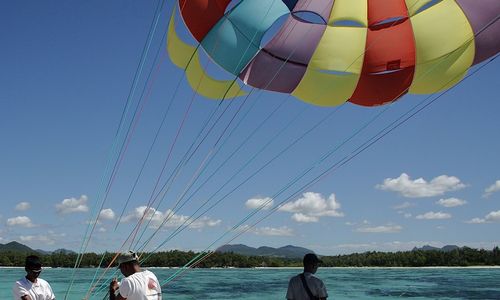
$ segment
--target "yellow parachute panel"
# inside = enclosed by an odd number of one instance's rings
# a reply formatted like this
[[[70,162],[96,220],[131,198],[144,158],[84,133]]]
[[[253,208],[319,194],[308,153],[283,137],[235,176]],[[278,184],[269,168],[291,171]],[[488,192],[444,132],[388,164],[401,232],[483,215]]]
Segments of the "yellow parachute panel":
[[[177,34],[175,28],[175,10],[170,19],[167,40],[167,51],[172,62],[177,66],[181,68],[185,68],[186,76],[188,83],[197,93],[205,97],[213,99],[220,99],[224,97],[226,99],[233,98],[246,95],[247,93],[241,89],[241,88],[237,82],[229,80],[218,80],[211,77],[207,74],[201,65],[197,48],[190,45],[182,41]]]
[[[443,1],[417,14],[411,18],[416,44],[416,68],[413,82],[410,88],[410,93],[421,94],[435,93],[448,88],[455,84],[462,79],[473,62],[475,52],[474,35],[471,27],[466,16],[454,0],[443,0]]]

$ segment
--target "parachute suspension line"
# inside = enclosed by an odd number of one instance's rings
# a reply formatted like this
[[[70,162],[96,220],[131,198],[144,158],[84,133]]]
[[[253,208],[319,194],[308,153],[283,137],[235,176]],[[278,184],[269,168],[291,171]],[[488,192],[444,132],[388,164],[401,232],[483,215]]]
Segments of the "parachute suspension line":
[[[155,72],[153,75],[153,79],[151,81],[152,69],[150,71],[145,81],[146,83],[143,88],[139,99],[142,99],[141,106],[138,111],[139,102],[137,105],[132,119],[134,122],[133,127],[129,126],[126,135],[127,139],[124,149],[122,144],[122,150],[125,149],[124,151],[120,151],[120,161],[117,166],[120,166],[132,137],[135,131],[135,129],[142,114],[144,108],[151,95],[152,88],[158,77],[162,61],[165,57],[166,54],[159,58],[162,47],[160,46],[157,51],[154,61],[157,62]],[[119,223],[128,204],[132,194],[131,192],[125,203],[124,207],[116,224],[114,228],[114,232],[116,232]],[[93,279],[90,285],[91,287],[95,280],[101,266],[105,253],[104,252],[101,261],[96,271]],[[139,175],[136,180],[132,189],[133,192],[138,182],[139,177],[142,173],[145,165],[145,161],[140,171]],[[171,97],[166,113],[168,112],[172,103],[172,99]],[[151,147],[147,155],[146,162],[149,157],[153,148]],[[163,37],[159,45],[162,45],[164,41]],[[179,85],[183,78],[179,78],[178,85]],[[116,171],[113,175],[113,180],[117,173]],[[156,141],[157,136],[155,136]],[[107,194],[109,191],[107,189]],[[101,209],[104,207],[102,205]]]
[[[303,186],[297,191],[293,193],[274,207],[263,217],[251,225],[248,226],[225,243],[229,243],[246,232],[247,232],[253,228],[259,223],[268,217],[293,198],[332,174],[336,170],[343,166],[377,142],[420,112],[429,106],[437,100],[452,90],[458,84],[443,92],[430,101],[419,108],[423,103],[430,99],[434,95],[431,95],[412,108],[402,116],[380,131],[367,141],[358,147],[347,156],[346,156]],[[207,251],[214,244],[212,244],[172,275],[166,281],[162,283],[162,287],[167,285],[178,276],[189,268],[199,263],[212,254]],[[474,75],[497,58],[499,54],[496,54],[494,57],[467,76],[460,82],[462,82]],[[268,204],[264,202],[258,209],[260,210]],[[412,113],[410,112],[418,107],[418,109]],[[456,75],[450,82],[458,77]],[[200,258],[197,260],[194,258]]]
[[[269,85],[271,83],[278,74],[283,67],[284,64],[283,64],[278,71],[271,80],[272,81],[267,84]],[[295,49],[290,55],[285,62],[289,60],[289,57],[291,57],[295,51]]]
[[[380,131],[367,141],[362,144],[349,154],[323,172],[298,190],[282,201],[269,211],[269,213],[253,224],[247,227],[226,243],[229,243],[244,233],[250,230],[277,210],[294,197],[298,195],[325,178],[331,175],[334,171],[343,166],[377,142],[420,112],[445,95],[458,85],[458,84],[443,92],[430,101],[426,103],[433,95],[431,95],[417,104],[404,114]],[[498,57],[497,53],[494,57],[467,76],[460,82],[462,82],[474,75],[487,65],[494,61]],[[269,203],[263,203],[258,209],[260,210]],[[175,276],[172,275],[168,281],[163,285],[168,284]],[[446,83],[443,87],[459,77],[455,76],[456,77]],[[202,253],[207,251],[212,245],[205,249]]]
[[[435,101],[445,94],[449,92],[453,87],[452,87],[441,94],[429,103],[425,105],[420,109],[415,112],[401,122],[396,126],[381,136],[377,138],[371,143],[367,142],[369,144],[363,148],[359,151],[352,157],[344,161],[346,158],[343,159],[338,163],[331,167],[326,171],[316,178],[324,178],[328,171],[332,171],[333,168],[340,163],[341,167],[379,140],[396,128],[402,124]],[[477,73],[481,69],[485,66],[490,63],[497,58],[498,54],[485,64],[469,75],[462,80],[463,81]],[[406,115],[432,97],[434,95],[430,95],[397,120],[391,124],[395,123]],[[497,21],[498,17],[491,22],[485,26],[476,34],[471,37],[471,40]],[[258,211],[262,210],[269,203],[264,203],[256,210]],[[458,76],[454,76],[456,77],[452,79],[440,88],[443,88],[449,84],[449,83],[458,78]],[[280,203],[281,205],[288,201],[294,195],[292,195]],[[212,247],[216,243],[214,242],[208,247],[202,252],[204,252]],[[235,225],[232,229],[227,231],[233,231],[239,227],[239,225]],[[322,160],[325,160],[329,155],[334,154],[333,153],[323,156]],[[427,72],[420,77],[422,77],[426,75],[431,72]],[[466,41],[464,45],[468,43],[471,41]],[[454,51],[450,53],[449,52],[448,56],[452,54]],[[227,232],[223,234],[224,237],[227,233]],[[242,222],[238,223],[242,225]],[[221,239],[219,238],[216,242]],[[382,131],[386,130],[384,128]],[[367,143],[360,146],[361,147]],[[301,193],[300,192],[296,193],[297,194]],[[270,212],[268,215],[272,214]],[[196,256],[199,257],[200,255]]]
[[[284,64],[283,64],[276,73],[270,81],[266,86],[269,86],[274,80],[281,70],[283,68]],[[210,154],[215,148],[220,139],[223,137],[223,133],[212,149],[209,153],[210,156]],[[168,215],[161,224],[165,224],[168,219],[170,219]],[[272,6],[272,4],[268,9],[266,15],[268,14]],[[238,79],[237,75],[233,81],[233,84]],[[189,187],[193,184],[189,184],[187,189],[186,192],[191,188]],[[295,51],[295,48],[294,51],[288,56],[291,57]],[[246,101],[250,95],[248,94],[244,101]],[[183,194],[181,197],[182,198],[177,201],[176,205],[184,196]],[[153,214],[150,218],[150,222],[151,221],[154,215]],[[247,50],[248,52],[249,47],[249,45],[245,51],[245,54]],[[228,90],[230,89],[226,90],[226,94],[230,91]],[[239,59],[241,64],[241,59],[242,60],[243,57]],[[285,64],[289,59],[288,57],[286,61],[285,61]],[[255,39],[256,34],[255,32],[254,37]],[[194,153],[189,157],[191,158]],[[176,213],[173,210],[172,213]],[[254,90],[252,89],[250,93]],[[144,228],[143,232],[143,234],[145,230]],[[212,160],[210,159],[209,163]],[[227,129],[229,126],[225,128]],[[195,182],[197,179],[196,177]],[[207,159],[203,160],[206,161],[206,160]],[[141,236],[142,238],[142,233]],[[147,239],[150,240],[152,239]]]
[[[119,124],[118,128],[116,132],[108,158],[106,167],[101,178],[101,187],[104,185],[104,179],[107,173],[118,142],[120,133],[125,120],[125,116],[129,110],[135,89],[137,85],[138,78],[142,72],[143,65],[149,49],[152,39],[152,37],[156,29],[159,16],[159,12],[163,6],[165,0],[159,0],[156,7],[155,15],[157,15],[156,22],[154,19],[150,26],[147,40],[144,46],[142,54],[141,61],[138,66],[135,74],[133,83],[125,104]],[[96,224],[92,225],[92,230],[90,230],[91,222],[88,224],[74,265],[70,283],[63,299],[67,299],[75,279],[76,271],[83,257],[83,253],[88,245],[88,240],[86,243],[87,235],[89,235],[89,241]],[[96,219],[94,223],[97,223],[98,217],[96,210],[98,200],[93,207],[92,211],[92,215],[96,215]],[[99,193],[98,198],[100,198],[100,192]],[[102,188],[99,188],[101,192]]]
[[[133,232],[134,233],[133,237],[135,238],[135,236],[137,233],[141,223],[143,220],[146,213],[149,209],[151,203],[148,203],[148,206],[143,215],[141,219],[136,226],[136,230],[135,228]],[[236,77],[226,91],[224,95],[224,98],[219,101],[219,103],[218,107],[221,107],[220,106],[227,95],[227,94],[236,81],[237,79]],[[179,135],[180,130],[182,127],[182,125],[187,118],[187,112],[186,112],[182,123],[177,133],[176,138],[176,140]],[[185,71],[196,54],[196,50],[191,57],[187,65],[184,70]],[[188,108],[188,112],[191,105],[196,95],[196,89],[194,93],[189,107]],[[130,238],[132,234],[132,232],[122,246],[122,248],[124,247],[126,243]],[[112,264],[114,260],[113,260],[106,269],[107,271]],[[197,87],[198,88],[202,81],[203,77],[202,77]],[[119,254],[121,252],[118,252],[115,257],[116,258]],[[163,169],[162,170],[162,174],[165,167],[166,163],[165,164]],[[171,148],[171,151],[174,144],[175,146],[175,140],[174,143]],[[133,241],[132,239],[131,244],[132,246]],[[200,45],[198,45],[197,49],[198,49]],[[157,186],[156,184],[155,188],[155,190]],[[171,153],[170,151],[169,154]],[[161,179],[161,174],[160,177]],[[157,183],[158,185],[158,180]],[[153,193],[154,195],[154,190]]]
[[[259,210],[266,206],[267,204],[268,203],[263,203]],[[332,154],[331,152],[330,154],[328,154],[322,158],[322,160],[326,159],[328,156]],[[488,26],[492,24],[493,23],[495,22],[493,21],[494,22],[490,22],[492,23],[486,26]]]
[[[168,163],[175,147],[178,139],[190,112],[193,103],[196,98],[196,90],[198,90],[205,76],[202,76],[200,79],[192,96],[189,104],[185,112],[173,141],[171,144],[167,157],[162,167],[160,174],[157,179],[149,200],[145,210],[144,210],[143,214],[138,223],[138,225],[134,231],[130,242],[131,248],[134,243],[135,238],[145,218],[149,212],[151,208],[161,193],[161,190],[155,197],[155,193],[159,185],[165,171]],[[235,82],[234,80],[224,95],[225,98],[228,92]],[[208,66],[209,60],[208,59],[205,65],[205,70]],[[214,51],[217,48],[218,44],[217,42],[214,47]],[[151,216],[151,220],[154,216],[154,212]],[[219,101],[219,105],[221,104],[223,100]],[[168,184],[168,181],[164,184]]]
[[[184,69],[185,72],[188,66],[189,67],[190,64],[193,58],[196,53],[196,51],[191,55],[191,56],[185,68]],[[174,97],[172,97],[170,103],[171,105],[172,99],[173,98],[175,98],[175,96],[179,87],[181,80],[182,82],[182,77],[179,81],[175,90]],[[170,104],[168,109],[166,113],[165,114],[163,119],[162,124],[166,117],[169,108],[170,108]],[[141,174],[144,168],[146,161],[145,161],[141,169],[141,171],[139,175]],[[134,185],[134,190],[139,178],[138,176]],[[127,205],[129,201],[132,193],[132,191],[127,200]],[[124,208],[120,216],[120,220],[123,215],[125,208]],[[151,147],[149,152],[148,153],[148,158],[152,148],[153,147]],[[119,222],[118,222],[115,227],[115,231],[117,227],[119,223]],[[196,50],[200,47],[199,43],[198,46],[197,45]],[[157,136],[154,138],[156,139],[158,137]],[[151,89],[151,87],[149,91],[150,93]],[[157,134],[159,133],[158,131],[156,135],[159,135]],[[122,249],[123,247],[125,245],[122,245]],[[184,71],[183,76],[185,73]],[[144,89],[143,92],[144,94]]]
[[[223,97],[224,100],[227,95],[227,94],[238,79],[238,76],[236,76],[233,81],[229,88],[226,91]],[[139,222],[139,226],[137,230],[138,230],[140,226],[142,223],[143,219],[148,212],[150,207],[149,203],[140,221]],[[267,17],[270,12],[272,7],[273,7],[274,1],[268,8],[262,19],[263,21]],[[250,43],[240,58],[238,65],[242,63],[244,56],[246,53],[250,48]],[[255,31],[255,32],[251,40],[254,40],[257,35],[258,31]],[[136,230],[133,236],[132,241],[133,242],[137,233],[138,232]],[[203,78],[204,77],[202,77],[196,89],[198,89]],[[156,184],[155,187],[153,191],[153,195],[156,190],[157,186]],[[217,41],[214,48],[216,48],[218,43],[218,39]],[[153,213],[150,219],[150,220],[154,217]],[[226,15],[223,16],[226,17]],[[194,95],[193,98],[194,100]],[[163,169],[162,172],[163,174]]]
[[[230,181],[228,181],[210,196],[200,207],[173,232],[158,246],[152,252],[148,257],[148,258],[155,252],[173,238],[200,218],[209,211],[219,204],[235,191],[247,182],[284,153],[290,149],[297,143],[311,132],[318,127],[328,119],[332,117],[340,108],[340,106],[333,111],[317,123],[288,146],[266,163],[260,168],[249,176],[246,179],[223,196],[208,208],[201,213],[195,218],[193,217],[214,198]],[[299,117],[302,112],[301,112],[293,119],[265,145],[248,161],[241,167],[230,177],[233,178],[243,170],[278,137],[283,133],[284,133],[289,126],[294,123],[295,119]]]
[[[156,52],[153,65],[148,73],[148,75],[145,81],[145,84],[140,95],[139,100],[135,108],[132,118],[125,135],[126,140],[122,145],[119,154],[118,160],[113,169],[113,172],[110,183],[109,182],[107,188],[105,197],[103,202],[101,206],[101,210],[104,206],[104,201],[106,200],[112,184],[117,174],[120,165],[124,157],[131,140],[141,116],[144,108],[151,95],[152,88],[158,77],[159,72],[162,62],[166,55],[163,55],[159,60],[160,53],[162,48],[163,47],[159,46]],[[153,66],[156,65],[156,70],[151,81],[151,76],[153,72]],[[99,270],[97,269],[93,280],[91,284],[95,281],[96,276]],[[163,44],[165,37],[165,33],[160,43],[161,46]],[[102,260],[104,257],[105,253],[103,253],[103,256],[99,265],[99,269],[101,266]],[[165,2],[163,2],[160,11],[161,11]],[[158,23],[159,15],[156,20],[156,23]],[[116,231],[117,225],[116,225],[114,230]],[[128,203],[128,200],[125,205],[125,207]],[[120,219],[122,216],[120,214]],[[179,81],[183,79],[181,78]]]
[[[250,94],[248,94],[244,101],[243,100],[233,116],[220,135],[217,141],[211,150],[207,154],[196,171],[185,189],[181,195],[177,200],[173,207],[167,216],[163,221],[162,224],[166,224],[170,219],[170,218],[174,216],[177,207],[180,201],[187,192],[189,188],[199,176],[205,165],[215,150],[217,144],[225,133],[241,110],[247,99]],[[146,230],[153,218],[153,215],[149,218],[148,225],[144,227],[140,237],[137,241],[134,247],[137,247],[144,234]],[[157,209],[158,209],[160,205],[163,201],[166,195],[164,195],[158,204]],[[177,173],[175,179],[177,177],[178,173]]]
[[[204,182],[200,185],[196,191],[189,196],[187,200],[186,199],[178,209],[179,211],[186,204],[190,201],[196,192],[200,190],[219,170],[238,152],[264,124],[265,123],[281,108],[285,101],[282,101],[273,111],[272,113],[268,115],[266,119],[262,122],[260,124],[256,129],[254,129],[252,133],[244,139],[244,142],[240,144],[238,148],[232,152],[230,156],[224,160],[222,164],[219,165],[215,171],[210,174]],[[168,220],[164,220],[160,226],[156,230],[145,243],[142,247],[143,251],[146,246],[151,240],[153,237],[161,228]],[[206,169],[208,165],[216,156],[214,154],[204,168]],[[183,199],[188,190],[183,194],[179,200]],[[236,127],[240,127],[239,126],[243,120],[242,118]],[[252,108],[256,105],[257,101],[254,101]],[[234,130],[229,134],[231,135],[235,132]],[[229,137],[223,142],[224,144]],[[192,183],[189,188],[193,186]],[[248,115],[248,111],[245,116]]]
[[[308,189],[320,181],[331,175],[334,171],[342,167],[373,145],[423,110],[425,109],[452,90],[456,86],[454,86],[427,102],[434,95],[431,95],[413,107],[408,111],[390,124],[385,127],[365,142],[359,146],[349,154],[330,167],[297,191],[293,193],[270,210],[266,215],[256,222],[248,227],[242,232],[229,241],[232,241],[271,215],[289,201],[307,189]],[[495,56],[468,75],[460,82],[462,82],[474,75],[497,58],[499,54],[496,54]],[[459,77],[457,76],[449,81],[451,82]],[[445,87],[449,82],[444,85]]]

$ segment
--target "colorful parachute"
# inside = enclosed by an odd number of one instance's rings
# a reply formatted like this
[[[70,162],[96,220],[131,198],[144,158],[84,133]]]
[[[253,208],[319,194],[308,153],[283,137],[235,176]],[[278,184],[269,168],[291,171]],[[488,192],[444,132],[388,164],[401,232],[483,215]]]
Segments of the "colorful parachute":
[[[245,0],[179,0],[179,6],[182,17],[188,29],[211,59],[227,71],[237,76],[246,84],[257,88],[291,94],[306,102],[322,106],[335,106],[347,101],[364,106],[373,106],[391,102],[408,92],[416,94],[430,94],[449,88],[461,80],[470,67],[500,52],[500,0]],[[222,81],[207,77],[201,66],[196,52],[198,48],[185,44],[175,33],[174,14],[171,19],[168,41],[168,51],[173,62],[180,67],[185,68],[189,84],[201,94],[210,98],[234,97],[245,94],[234,81]],[[285,15],[286,20],[269,42],[261,46],[264,35]]]

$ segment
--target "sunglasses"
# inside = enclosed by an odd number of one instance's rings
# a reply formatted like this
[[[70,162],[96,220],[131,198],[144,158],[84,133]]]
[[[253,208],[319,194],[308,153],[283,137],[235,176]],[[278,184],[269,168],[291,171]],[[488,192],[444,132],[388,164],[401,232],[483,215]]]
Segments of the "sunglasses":
[[[37,270],[32,270],[30,269],[26,271],[29,271],[27,272],[38,274],[42,272],[42,270],[41,269]]]

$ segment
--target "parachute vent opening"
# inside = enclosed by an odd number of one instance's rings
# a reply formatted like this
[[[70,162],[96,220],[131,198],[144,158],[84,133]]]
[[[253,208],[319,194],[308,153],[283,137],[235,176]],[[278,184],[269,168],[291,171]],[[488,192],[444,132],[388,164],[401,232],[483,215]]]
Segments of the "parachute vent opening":
[[[225,14],[227,14],[231,11],[243,1],[244,0],[231,0],[231,1],[228,5],[225,10]]]
[[[345,76],[352,75],[352,73],[348,72],[333,70],[319,70],[320,74],[321,73],[332,75]]]
[[[327,23],[318,13],[310,11],[295,11],[297,12],[292,12],[292,16],[296,19],[301,21],[304,22],[313,24],[326,25]]]
[[[444,0],[432,0],[430,1],[418,9],[415,14],[421,13],[422,12],[442,2]]]
[[[260,42],[260,48],[264,48],[276,35],[280,30],[286,22],[286,21],[289,16],[290,15],[283,15],[275,21],[271,27],[265,32]]]
[[[359,28],[367,27],[361,23],[357,21],[351,20],[338,20],[333,23],[332,26],[337,27],[361,27]]]
[[[378,30],[394,26],[402,23],[408,19],[406,16],[398,16],[396,17],[392,17],[375,23],[370,25],[369,28],[373,30]]]
[[[282,0],[286,6],[287,6],[290,11],[294,11],[293,10],[295,7],[298,1],[299,0]]]

